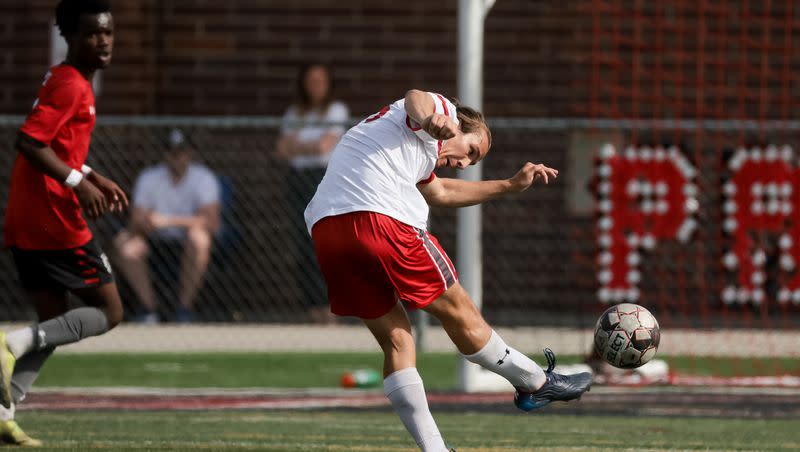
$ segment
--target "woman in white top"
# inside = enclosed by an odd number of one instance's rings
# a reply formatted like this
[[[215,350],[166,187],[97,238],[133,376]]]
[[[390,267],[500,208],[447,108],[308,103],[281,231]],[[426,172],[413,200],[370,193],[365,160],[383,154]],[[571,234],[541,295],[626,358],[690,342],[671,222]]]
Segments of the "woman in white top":
[[[344,103],[333,99],[333,78],[331,68],[322,62],[302,66],[298,76],[297,99],[286,111],[280,136],[276,144],[276,151],[279,156],[287,160],[291,170],[287,186],[287,200],[292,210],[292,220],[297,229],[293,239],[296,244],[296,260],[295,283],[302,302],[308,307],[312,322],[329,323],[334,319],[328,308],[325,284],[317,265],[312,243],[305,231],[303,211],[313,196],[324,175],[331,152],[346,130],[345,126],[349,118],[349,111]]]

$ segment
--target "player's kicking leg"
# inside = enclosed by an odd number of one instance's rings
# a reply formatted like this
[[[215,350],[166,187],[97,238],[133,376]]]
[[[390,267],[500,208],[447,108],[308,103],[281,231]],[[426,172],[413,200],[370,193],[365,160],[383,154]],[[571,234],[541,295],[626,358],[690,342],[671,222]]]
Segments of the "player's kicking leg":
[[[363,320],[378,342],[384,354],[384,390],[398,416],[423,452],[445,452],[449,451],[430,412],[422,380],[416,368],[416,353],[409,320],[399,302],[386,314],[376,319],[367,319]]]
[[[545,372],[528,357],[506,344],[502,339],[485,321],[462,286],[456,283],[424,309],[439,320],[450,338],[466,359],[504,377],[516,388],[515,403],[520,409],[527,411],[544,406],[553,401],[567,401],[577,399],[590,388],[592,380],[591,373],[583,373],[572,375],[562,375],[554,372],[555,356],[549,349],[545,352],[549,365]]]

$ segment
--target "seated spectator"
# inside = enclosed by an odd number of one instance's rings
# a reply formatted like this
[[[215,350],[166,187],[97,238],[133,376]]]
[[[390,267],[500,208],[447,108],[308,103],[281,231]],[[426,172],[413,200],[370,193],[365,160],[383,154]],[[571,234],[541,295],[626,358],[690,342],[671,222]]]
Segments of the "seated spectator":
[[[143,323],[157,323],[159,319],[157,313],[156,299],[149,272],[148,257],[153,247],[159,247],[169,243],[179,243],[182,252],[179,282],[180,286],[178,307],[175,316],[176,322],[189,323],[193,316],[193,300],[202,284],[209,260],[214,234],[220,226],[220,190],[217,178],[212,171],[202,164],[193,162],[193,146],[180,130],[171,130],[168,141],[168,147],[163,163],[144,169],[139,176],[134,186],[129,227],[118,234],[114,240],[116,267],[129,283],[143,305],[145,312],[136,319]]]
[[[328,307],[326,287],[317,265],[312,242],[306,231],[303,214],[324,175],[331,152],[345,130],[344,124],[349,118],[349,111],[345,104],[333,99],[333,79],[331,70],[326,64],[316,63],[302,67],[298,76],[297,99],[284,114],[284,123],[276,147],[277,154],[288,161],[291,171],[287,187],[287,200],[290,206],[295,235],[294,244],[297,263],[293,272],[302,303],[307,307],[312,321],[318,323],[332,323],[335,319]]]

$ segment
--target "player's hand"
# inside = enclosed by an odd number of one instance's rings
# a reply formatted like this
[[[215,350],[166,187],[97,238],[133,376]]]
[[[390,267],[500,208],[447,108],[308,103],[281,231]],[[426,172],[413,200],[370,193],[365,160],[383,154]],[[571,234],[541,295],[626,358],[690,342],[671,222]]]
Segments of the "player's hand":
[[[121,212],[128,207],[129,202],[127,197],[123,190],[114,182],[107,178],[93,171],[91,174],[92,176],[92,182],[104,195],[110,212]]]
[[[73,190],[82,208],[91,219],[95,219],[105,214],[108,210],[108,206],[105,195],[91,182],[84,177],[79,184],[73,188]]]
[[[536,181],[542,179],[547,185],[551,179],[555,179],[559,172],[542,164],[534,164],[528,161],[518,172],[518,173],[509,180],[512,192],[522,192],[532,185]]]
[[[422,122],[421,126],[432,138],[439,140],[446,140],[452,138],[461,133],[460,130],[456,124],[449,116],[441,114],[434,113]]]

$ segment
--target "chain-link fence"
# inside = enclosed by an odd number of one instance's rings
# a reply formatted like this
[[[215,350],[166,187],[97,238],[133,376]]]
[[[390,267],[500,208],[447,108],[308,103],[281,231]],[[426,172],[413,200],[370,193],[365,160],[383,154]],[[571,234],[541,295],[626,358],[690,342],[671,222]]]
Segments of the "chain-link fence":
[[[699,229],[688,244],[668,240],[641,258],[641,298],[666,326],[742,325],[741,318],[756,319],[746,325],[766,326],[799,324],[796,308],[762,309],[747,305],[727,306],[719,298],[727,276],[721,261],[726,245],[722,222],[722,184],[726,176],[722,156],[745,141],[740,125],[728,124],[729,132],[700,130],[695,123],[634,124],[568,120],[493,121],[494,148],[484,163],[484,178],[506,178],[514,174],[525,161],[541,161],[562,171],[556,182],[483,205],[484,313],[494,325],[539,325],[591,327],[604,306],[598,301],[597,216],[593,199],[595,152],[602,143],[613,142],[621,148],[631,143],[678,144],[686,158],[698,169]],[[101,118],[93,137],[89,164],[130,191],[142,168],[162,162],[168,130],[180,126],[196,146],[195,157],[216,173],[222,188],[222,227],[216,236],[204,282],[194,301],[196,320],[208,322],[311,322],[310,310],[325,302],[324,285],[318,273],[301,214],[321,175],[295,171],[273,152],[280,120],[276,118]],[[172,321],[179,305],[181,246],[158,244],[148,260],[161,318]],[[16,281],[16,271],[8,253],[0,255],[1,320],[24,320],[33,316]],[[459,266],[455,250],[455,210],[432,209],[431,228]],[[100,244],[114,261],[114,237],[127,225],[126,215],[110,215],[92,225]],[[0,185],[6,187],[15,153],[10,149],[21,118],[6,118],[0,127],[0,139],[7,146],[0,163]],[[126,280],[118,275],[128,320],[142,312],[142,305]],[[798,143],[797,131],[788,127],[769,133],[769,143]],[[3,206],[9,192],[0,190]]]
[[[273,152],[280,121],[267,118],[251,120],[133,119],[118,118],[99,122],[94,134],[88,163],[117,182],[129,193],[141,170],[164,160],[165,138],[172,127],[180,127],[196,146],[196,158],[216,173],[222,186],[222,226],[216,237],[204,283],[194,302],[197,319],[205,321],[278,322],[300,322],[309,320],[309,310],[325,301],[324,285],[318,274],[301,214],[321,175],[293,169]],[[540,316],[533,313],[592,303],[592,276],[584,272],[583,291],[563,290],[574,287],[579,272],[570,269],[574,253],[585,255],[590,262],[592,250],[590,220],[571,222],[562,204],[563,192],[555,187],[492,203],[486,207],[486,311],[497,318],[524,322]],[[564,132],[519,131],[496,131],[496,153],[486,163],[486,177],[506,177],[514,173],[522,160],[539,158],[557,167],[565,166]],[[149,267],[162,318],[173,319],[180,291],[179,272],[181,247],[160,243],[151,252]],[[32,314],[16,282],[16,271],[8,254],[0,259],[3,317],[9,320],[30,318]],[[110,215],[92,224],[98,241],[114,262],[114,238],[128,223],[125,215]],[[452,254],[455,248],[454,211],[434,210],[431,221],[433,230]],[[118,275],[129,319],[143,310],[131,287]],[[2,140],[10,149],[18,124],[9,119],[2,128]],[[6,152],[0,164],[4,188],[7,184],[15,152]],[[556,256],[561,256],[558,271],[542,272],[546,262],[551,268]],[[533,314],[521,319],[520,309]],[[500,222],[502,229],[490,227]],[[8,193],[2,190],[3,202]]]

